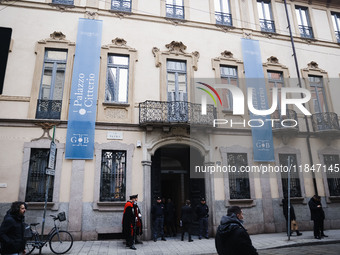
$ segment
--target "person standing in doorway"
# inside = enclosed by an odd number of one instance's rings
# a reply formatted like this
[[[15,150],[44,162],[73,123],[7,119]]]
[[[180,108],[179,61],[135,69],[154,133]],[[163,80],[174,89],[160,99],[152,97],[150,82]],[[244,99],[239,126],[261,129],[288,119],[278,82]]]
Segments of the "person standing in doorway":
[[[154,204],[151,211],[153,222],[153,238],[154,242],[156,242],[158,237],[161,236],[161,240],[166,241],[165,237],[164,236],[164,223],[165,207],[162,201],[161,197],[157,197],[156,200],[156,204]]]
[[[320,239],[323,237],[328,237],[328,236],[324,234],[324,223],[325,215],[324,211],[322,207],[321,201],[321,197],[317,195],[315,195],[310,199],[308,204],[310,209],[311,215],[311,220],[313,220],[314,224],[314,229],[313,227],[314,233],[314,238],[316,239]]]
[[[125,237],[126,241],[126,247],[128,247],[131,249],[136,250],[134,243],[135,228],[136,226],[135,221],[136,223],[134,204],[136,197],[135,195],[131,195],[129,201],[127,201],[124,207],[123,219],[122,221],[123,233]]]
[[[190,200],[186,200],[186,204],[182,207],[181,211],[181,215],[182,229],[181,241],[184,241],[184,238],[185,232],[188,232],[188,241],[191,242],[193,241],[191,237],[191,229],[193,218],[193,209],[192,209]]]
[[[195,211],[197,216],[199,220],[199,239],[203,238],[202,237],[203,235],[206,239],[210,238],[208,236],[208,225],[209,209],[207,205],[206,204],[205,198],[202,197],[200,202],[201,203],[196,206],[196,210]]]
[[[24,217],[26,210],[26,203],[18,201],[12,203],[11,208],[5,216],[0,228],[1,253],[2,254],[7,254],[18,255],[25,254],[25,245],[24,232],[25,228]]]
[[[177,232],[176,229],[176,216],[174,203],[172,202],[171,198],[168,198],[167,203],[165,206],[166,211],[165,209],[166,214],[165,217],[167,233],[170,237],[171,236],[175,237]]]

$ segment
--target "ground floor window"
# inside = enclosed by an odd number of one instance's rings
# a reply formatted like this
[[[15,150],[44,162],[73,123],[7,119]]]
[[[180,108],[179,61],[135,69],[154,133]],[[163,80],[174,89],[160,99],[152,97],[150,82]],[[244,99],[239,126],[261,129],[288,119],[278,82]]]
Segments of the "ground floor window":
[[[49,151],[49,149],[32,148],[31,150],[29,167],[27,183],[25,202],[45,202],[45,196],[47,181],[47,175],[45,174],[47,166]],[[54,176],[50,176],[50,180],[48,196],[48,202],[52,202],[53,194],[54,180]]]
[[[101,170],[100,193],[100,202],[109,201],[125,201],[126,185],[126,151],[122,151],[102,150]]]
[[[290,196],[293,197],[301,197],[301,189],[299,175],[299,170],[300,169],[296,168],[297,164],[297,159],[296,154],[279,154],[279,158],[280,166],[283,166],[287,167],[291,169],[290,174]],[[289,172],[282,171],[281,174],[282,186],[284,198],[288,196],[288,176]]]
[[[249,173],[242,171],[240,171],[240,168],[248,165],[247,157],[247,153],[228,153],[227,156],[228,164],[232,167],[236,167],[236,171],[232,171],[228,173],[229,180],[230,198],[231,199],[250,199]]]
[[[323,155],[324,159],[325,169],[326,167],[326,173],[328,185],[330,196],[340,196],[340,176],[339,172],[340,162],[339,155]]]

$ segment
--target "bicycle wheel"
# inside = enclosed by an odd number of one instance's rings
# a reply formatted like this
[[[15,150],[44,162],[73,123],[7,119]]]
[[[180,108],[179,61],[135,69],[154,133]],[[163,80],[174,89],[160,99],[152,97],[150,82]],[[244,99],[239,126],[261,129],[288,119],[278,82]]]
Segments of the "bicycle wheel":
[[[35,248],[35,240],[34,236],[30,239],[26,240],[25,250],[27,255],[32,253]]]
[[[71,248],[73,244],[73,239],[72,235],[69,232],[61,230],[59,231],[54,233],[51,237],[49,241],[49,245],[52,252],[56,254],[63,254],[69,251]]]

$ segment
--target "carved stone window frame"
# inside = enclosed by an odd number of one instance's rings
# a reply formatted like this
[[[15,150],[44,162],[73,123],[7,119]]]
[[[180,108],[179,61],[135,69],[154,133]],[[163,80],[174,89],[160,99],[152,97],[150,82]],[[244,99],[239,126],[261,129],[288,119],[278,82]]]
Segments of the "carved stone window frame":
[[[225,207],[234,206],[232,205],[237,205],[241,207],[252,207],[256,206],[255,185],[254,176],[255,178],[254,173],[250,172],[249,173],[250,198],[251,199],[230,199],[229,177],[227,172],[223,173],[224,184],[225,200]],[[254,163],[252,155],[252,149],[243,147],[238,145],[234,145],[230,147],[220,147],[220,151],[222,160],[222,164],[223,166],[227,166],[228,165],[227,154],[230,153],[246,153],[247,155],[248,166],[250,166]]]
[[[94,188],[94,195],[93,210],[104,211],[123,211],[124,207],[126,201],[100,202],[100,193],[101,171],[101,161],[102,151],[105,150],[122,151],[126,151],[126,174],[125,178],[126,182],[126,197],[131,196],[132,184],[132,168],[134,151],[135,147],[134,144],[126,144],[116,141],[101,144],[95,143],[95,165]]]
[[[244,68],[243,61],[242,61],[238,59],[234,58],[233,53],[227,50],[226,50],[222,52],[220,56],[212,59],[212,69],[214,70],[216,79],[221,79],[221,66],[227,66],[234,67],[237,69],[238,81],[239,88],[241,89],[244,95],[246,95],[246,88],[244,72]],[[232,111],[227,110],[223,110],[222,106],[221,105],[217,105],[217,109],[218,113],[224,112],[222,113],[226,114],[231,115]]]
[[[58,49],[67,50],[67,58],[63,91],[62,103],[62,107],[61,111],[60,120],[68,120],[68,111],[69,107],[70,93],[72,81],[72,77],[73,63],[75,52],[75,43],[69,41],[65,39],[67,37],[61,32],[55,32],[50,34],[50,38],[43,40],[38,41],[35,48],[35,52],[37,56],[35,66],[33,77],[29,107],[28,112],[28,119],[36,119],[37,102],[39,95],[40,88],[44,62],[45,50],[48,49]]]
[[[288,67],[280,63],[278,58],[274,56],[272,56],[268,58],[266,63],[263,64],[264,75],[266,83],[266,90],[268,97],[269,108],[271,106],[270,102],[271,102],[272,95],[271,95],[268,77],[268,71],[281,72],[283,77],[283,84],[285,88],[290,87],[289,79],[288,79],[290,76]]]
[[[31,150],[32,148],[45,149],[50,149],[51,140],[42,138],[44,139],[34,140],[30,142],[24,142],[23,155],[22,173],[20,179],[19,195],[18,199],[21,201],[25,201],[26,192],[29,167],[30,162]],[[59,204],[61,177],[62,173],[63,157],[65,150],[65,144],[55,141],[56,146],[57,150],[56,157],[56,164],[54,181],[52,202],[47,202],[48,209],[55,210],[59,210]],[[28,202],[30,209],[43,209],[44,205],[44,202]]]
[[[135,74],[135,64],[138,60],[137,50],[127,45],[127,43],[124,39],[116,37],[118,38],[113,39],[111,44],[103,45],[101,48],[100,73],[98,93],[98,112],[97,121],[112,121],[126,123],[132,123],[134,114],[133,114],[135,102],[134,92]],[[105,102],[105,93],[107,74],[107,63],[109,54],[125,55],[129,57],[129,65],[128,88],[128,99],[127,103],[117,103]]]
[[[306,65],[308,67],[301,70],[302,75],[306,88],[310,91],[311,89],[308,76],[311,75],[319,76],[323,78],[323,87],[326,99],[327,106],[328,110],[328,112],[334,112],[334,110],[331,98],[332,98],[329,89],[330,80],[328,74],[325,70],[321,69],[315,61],[312,61]],[[307,104],[309,108],[308,110],[313,114],[315,114],[312,100],[309,100],[308,104]]]
[[[188,47],[181,42],[172,41],[170,44],[165,45],[168,50],[164,51],[160,51],[160,49],[156,47],[153,47],[152,52],[155,58],[155,66],[160,68],[160,101],[168,101],[167,94],[167,60],[169,59],[182,61],[186,61],[187,71],[187,84],[188,102],[191,102],[191,99],[194,99],[194,91],[192,87],[191,81],[194,77],[194,71],[197,71],[198,67],[199,52],[196,51],[191,53],[188,53],[184,50]]]
[[[340,197],[334,197],[330,196],[329,188],[327,179],[327,175],[322,169],[321,173],[322,181],[323,181],[325,196],[327,204],[328,203],[332,203],[337,202],[335,203],[340,203]],[[328,146],[324,148],[319,150],[318,151],[318,155],[321,166],[323,166],[325,165],[324,160],[324,155],[328,154],[339,155],[340,158],[340,150]]]
[[[302,161],[301,152],[300,150],[292,147],[286,146],[283,147],[275,149],[274,158],[275,156],[275,165],[280,167],[279,154],[294,154],[296,155],[297,165],[302,165]],[[305,198],[306,200],[306,194],[304,180],[304,173],[300,171],[297,169],[299,176],[301,192],[301,197],[299,198],[292,198],[292,200],[296,203],[306,203]],[[284,196],[282,185],[282,179],[281,172],[277,172],[276,175],[278,190],[279,196],[282,200]]]

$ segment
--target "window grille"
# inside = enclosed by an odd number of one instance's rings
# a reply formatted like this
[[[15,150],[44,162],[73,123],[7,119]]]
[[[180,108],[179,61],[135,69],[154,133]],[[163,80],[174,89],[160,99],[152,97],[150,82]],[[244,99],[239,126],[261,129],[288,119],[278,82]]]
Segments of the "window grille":
[[[100,197],[100,201],[125,201],[126,197],[125,195],[126,187],[126,151],[113,151],[106,150],[102,151],[101,172]]]
[[[293,197],[301,197],[301,189],[299,175],[299,168],[297,168],[297,158],[295,154],[279,154],[279,162],[281,167],[285,169],[291,169],[290,172],[290,196]],[[285,171],[281,171],[282,188],[283,190],[284,197],[288,197],[288,176],[289,172]],[[290,156],[291,162],[288,162],[289,158]]]
[[[248,165],[247,158],[247,154],[245,153],[228,153],[227,156],[228,164],[230,168],[235,167],[237,171],[230,171],[228,174],[229,179],[230,199],[250,199],[249,173],[245,172],[241,172],[240,169],[241,166],[246,166]]]
[[[47,166],[48,161],[49,149],[40,149],[32,148],[31,151],[28,176],[27,184],[25,202],[45,202],[45,196],[47,181],[47,175],[45,174]],[[54,181],[54,176],[50,176],[50,183],[48,195],[48,202],[52,202]]]
[[[125,12],[131,12],[131,0],[112,0],[111,5],[111,9],[113,10]]]
[[[340,196],[340,179],[339,172],[340,162],[339,155],[323,155],[324,159],[324,163],[327,179],[330,196]]]

